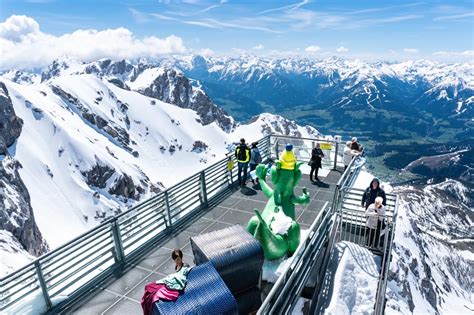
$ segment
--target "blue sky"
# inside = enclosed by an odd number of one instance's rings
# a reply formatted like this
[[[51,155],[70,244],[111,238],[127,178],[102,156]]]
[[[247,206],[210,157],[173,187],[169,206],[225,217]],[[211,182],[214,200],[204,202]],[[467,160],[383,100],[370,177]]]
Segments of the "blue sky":
[[[474,2],[470,1],[328,1],[282,1],[182,0],[178,1],[166,0],[113,0],[97,1],[85,0],[79,1],[67,0],[1,0],[1,21],[6,21],[11,15],[24,15],[34,20],[38,25],[41,33],[58,37],[75,32],[80,29],[104,30],[122,28],[127,29],[133,38],[142,39],[149,37],[163,39],[173,35],[181,40],[180,44],[186,52],[223,55],[243,53],[284,55],[303,54],[322,56],[336,55],[369,59],[439,58],[473,60]],[[16,27],[4,28],[10,30]]]

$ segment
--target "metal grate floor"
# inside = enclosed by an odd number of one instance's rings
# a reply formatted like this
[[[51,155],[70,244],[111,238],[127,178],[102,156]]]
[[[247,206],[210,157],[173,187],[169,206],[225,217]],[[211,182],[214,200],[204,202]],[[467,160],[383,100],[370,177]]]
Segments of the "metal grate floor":
[[[86,315],[97,314],[142,314],[140,302],[145,284],[155,281],[173,272],[174,264],[170,256],[172,249],[181,248],[184,254],[184,261],[193,266],[193,256],[189,240],[192,236],[220,229],[231,225],[238,224],[245,226],[250,218],[254,215],[254,209],[263,210],[267,200],[260,189],[249,182],[245,188],[231,190],[224,196],[213,202],[205,209],[178,231],[170,235],[158,245],[156,249],[151,251],[137,263],[127,270],[119,277],[112,279],[89,294],[87,299],[79,301],[67,314],[82,314]],[[303,175],[299,188],[295,189],[295,194],[300,195],[302,191],[301,187],[306,187],[311,196],[311,201],[308,205],[296,206],[297,220],[300,224],[302,229],[307,229],[319,213],[326,202],[331,203],[334,195],[335,186],[343,171],[337,171],[330,171],[326,177],[322,177],[322,182],[313,185],[309,180],[308,175]]]

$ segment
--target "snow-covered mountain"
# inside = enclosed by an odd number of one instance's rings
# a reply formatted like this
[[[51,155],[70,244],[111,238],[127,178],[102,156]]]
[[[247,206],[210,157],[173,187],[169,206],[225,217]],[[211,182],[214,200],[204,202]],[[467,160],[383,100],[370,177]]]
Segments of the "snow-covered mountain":
[[[0,119],[1,177],[0,184],[1,226],[6,240],[0,247],[7,262],[2,264],[2,275],[10,269],[15,256],[38,255],[65,242],[111,216],[202,169],[225,156],[229,144],[245,137],[249,141],[256,140],[271,132],[310,137],[319,135],[316,129],[308,126],[302,127],[282,117],[269,114],[261,114],[246,125],[239,125],[211,102],[200,89],[190,85],[190,80],[174,70],[149,66],[141,72],[140,65],[127,62],[111,63],[100,71],[89,70],[107,61],[85,64],[69,60],[55,63],[40,74],[23,72],[19,77],[8,71],[0,81]],[[9,80],[9,78],[31,78],[31,80],[21,79],[19,84]],[[167,91],[160,94],[148,94],[147,87],[151,91]],[[176,104],[161,102],[161,97]],[[204,99],[205,106],[198,98]]]
[[[202,87],[215,103],[226,109],[237,119],[246,119],[253,114],[271,109],[295,118],[300,122],[315,123],[327,130],[345,130],[347,125],[351,124],[351,131],[378,134],[382,133],[399,134],[404,137],[413,135],[436,138],[444,134],[451,137],[453,132],[459,141],[474,136],[472,121],[474,114],[474,64],[470,63],[447,64],[423,60],[394,63],[382,62],[369,63],[359,60],[350,60],[335,58],[318,59],[296,58],[287,58],[283,59],[246,56],[235,58],[191,56],[173,60],[161,61],[165,64],[179,68],[188,77],[200,80]]]
[[[447,180],[436,184],[398,187],[393,191],[401,196],[399,211],[397,221],[393,258],[391,264],[387,294],[386,314],[471,314],[474,310],[474,291],[473,287],[474,271],[474,212],[474,197],[472,184],[464,184],[455,180]]]

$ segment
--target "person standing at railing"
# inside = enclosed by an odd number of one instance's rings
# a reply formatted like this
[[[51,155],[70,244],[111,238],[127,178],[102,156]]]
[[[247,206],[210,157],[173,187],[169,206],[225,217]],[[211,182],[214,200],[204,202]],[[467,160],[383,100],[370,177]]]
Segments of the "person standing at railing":
[[[314,182],[313,178],[313,174],[316,181],[320,181],[319,177],[318,179],[318,174],[319,168],[322,168],[322,158],[324,157],[324,153],[320,147],[320,143],[317,143],[315,148],[312,149],[311,154],[311,158],[309,164],[311,166],[310,177],[310,182]]]
[[[251,145],[251,156],[249,162],[251,177],[252,184],[256,184],[255,180],[256,181],[258,182],[258,177],[252,173],[256,168],[258,164],[262,162],[262,158],[258,148],[258,146],[257,148],[258,142],[253,142]],[[254,180],[253,175],[256,179]]]
[[[351,141],[347,141],[346,144],[346,146],[343,151],[343,157],[344,169],[345,171],[353,158],[354,157],[359,155],[361,153],[357,151],[350,148],[352,143]]]
[[[251,152],[247,145],[246,146],[245,140],[246,139],[242,138],[239,145],[236,149],[235,152],[235,156],[237,160],[238,164],[238,182],[240,186],[244,186],[246,182],[248,165],[251,157]],[[243,172],[243,177],[242,175]]]
[[[363,147],[356,141],[358,140],[357,137],[353,137],[351,141],[351,150],[354,150],[360,153],[362,153],[363,149]]]
[[[374,202],[377,197],[382,197],[383,201],[383,205],[386,205],[386,196],[385,192],[380,186],[380,181],[378,178],[374,177],[369,186],[365,191],[362,197],[361,203],[363,208],[364,206],[366,210],[371,204],[375,203]]]
[[[383,197],[377,197],[374,203],[369,206],[366,211],[367,222],[366,223],[366,245],[368,246],[377,248],[379,244],[379,240],[381,231],[384,227],[385,206],[383,204]]]

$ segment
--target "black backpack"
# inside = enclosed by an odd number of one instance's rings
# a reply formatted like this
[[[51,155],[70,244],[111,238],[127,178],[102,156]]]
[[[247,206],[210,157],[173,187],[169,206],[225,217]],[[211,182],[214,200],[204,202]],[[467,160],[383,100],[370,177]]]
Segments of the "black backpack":
[[[238,150],[237,159],[240,161],[245,161],[247,158],[246,153],[247,147],[244,145],[240,145],[242,146],[239,146]]]

